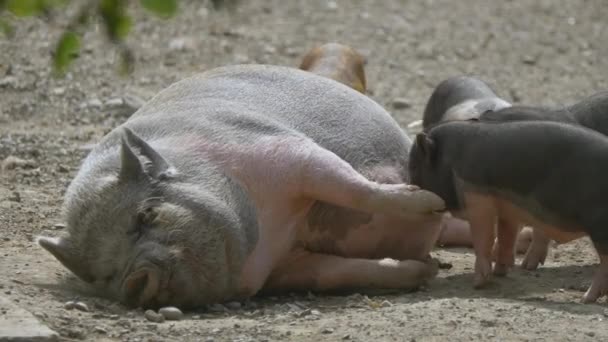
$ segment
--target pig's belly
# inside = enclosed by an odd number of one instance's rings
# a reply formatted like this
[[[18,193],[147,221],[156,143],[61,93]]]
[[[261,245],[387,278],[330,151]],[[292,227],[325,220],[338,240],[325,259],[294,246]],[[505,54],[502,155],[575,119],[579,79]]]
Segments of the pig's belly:
[[[342,222],[334,222],[330,225],[304,225],[299,229],[297,237],[297,244],[313,252],[337,255],[352,258],[367,258],[372,259],[391,258],[399,260],[405,260],[410,259],[423,260],[427,258],[439,235],[442,219],[439,215],[420,217],[398,217],[382,215],[373,215],[369,223],[354,224],[346,220]]]
[[[509,218],[516,222],[531,226],[535,228],[543,230],[548,237],[559,243],[565,243],[581,237],[585,236],[585,230],[581,227],[573,226],[565,224],[561,226],[552,225],[542,221],[535,217],[527,211],[515,205],[511,201],[501,198],[494,198],[495,204],[501,217]]]

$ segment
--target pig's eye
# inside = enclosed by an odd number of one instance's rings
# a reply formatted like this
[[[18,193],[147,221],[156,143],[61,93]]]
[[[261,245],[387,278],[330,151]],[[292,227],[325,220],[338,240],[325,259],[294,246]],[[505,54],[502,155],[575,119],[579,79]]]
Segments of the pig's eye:
[[[154,221],[158,215],[157,211],[152,207],[147,207],[142,210],[137,214],[134,226],[127,234],[135,236],[138,238],[148,229],[151,227]]]
[[[155,219],[157,218],[158,214],[157,209],[156,211],[154,207],[147,207],[138,213],[137,218],[137,223],[140,225],[148,225],[152,224]]]

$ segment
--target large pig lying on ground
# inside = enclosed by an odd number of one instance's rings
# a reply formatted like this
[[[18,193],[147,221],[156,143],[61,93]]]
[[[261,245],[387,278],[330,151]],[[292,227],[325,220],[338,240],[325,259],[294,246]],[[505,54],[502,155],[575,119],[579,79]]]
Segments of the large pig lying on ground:
[[[589,235],[599,255],[600,263],[589,288],[582,299],[586,302],[593,302],[608,292],[608,201],[606,195],[608,188],[608,139],[597,132],[570,124],[541,121],[488,122],[468,120],[443,123],[417,136],[411,151],[410,171],[413,183],[438,194],[445,200],[447,209],[470,222],[476,258],[475,267],[475,287],[486,285],[491,273],[491,251],[494,240],[494,227],[497,222],[498,249],[494,273],[503,276],[514,261],[513,248],[519,224],[527,224],[544,231],[546,235],[559,242],[565,242],[585,235]]]
[[[126,122],[108,134],[90,153],[65,195],[65,215],[68,233],[58,238],[40,237],[38,243],[81,279],[124,303],[143,306],[174,305],[188,307],[251,296],[261,291],[326,290],[357,288],[416,288],[435,275],[438,267],[428,258],[441,226],[443,202],[438,196],[405,184],[408,179],[408,152],[411,142],[386,111],[366,96],[336,81],[296,69],[272,66],[235,66],[216,69],[177,83],[159,93]]]

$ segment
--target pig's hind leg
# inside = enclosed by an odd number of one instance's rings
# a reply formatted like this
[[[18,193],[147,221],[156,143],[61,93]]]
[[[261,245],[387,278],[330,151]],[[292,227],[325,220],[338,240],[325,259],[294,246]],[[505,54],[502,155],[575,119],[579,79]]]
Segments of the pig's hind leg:
[[[426,214],[444,210],[443,200],[436,195],[428,191],[422,190],[414,186],[403,184],[382,184],[370,181],[358,172],[349,164],[334,153],[315,144],[310,143],[300,148],[306,150],[300,158],[299,165],[293,165],[299,168],[301,177],[296,181],[300,184],[299,191],[306,197],[331,203],[336,205],[371,213],[394,214]]]
[[[591,284],[581,300],[585,303],[593,303],[602,297],[608,295],[608,230],[604,229],[605,225],[601,224],[599,225],[595,225],[595,229],[590,229],[588,233],[598,254],[600,261],[599,265],[594,274]],[[603,218],[603,224],[607,220]]]
[[[335,255],[310,252],[303,249],[296,249],[289,254],[273,271],[267,280],[262,291],[264,293],[276,293],[294,291],[332,291],[362,289],[394,289],[413,290],[425,284],[437,274],[438,266],[436,262],[430,259],[427,263],[414,260],[399,261],[392,259],[374,259],[348,258]]]
[[[608,295],[608,254],[603,254],[599,253],[600,262],[599,266],[594,275],[590,286],[584,295],[582,301],[585,303],[593,303],[603,296]]]
[[[534,270],[538,268],[539,264],[544,264],[547,256],[550,242],[550,240],[542,230],[537,228],[532,228],[531,236],[532,235],[530,243],[528,247],[525,255],[521,263],[521,267],[527,270]]]

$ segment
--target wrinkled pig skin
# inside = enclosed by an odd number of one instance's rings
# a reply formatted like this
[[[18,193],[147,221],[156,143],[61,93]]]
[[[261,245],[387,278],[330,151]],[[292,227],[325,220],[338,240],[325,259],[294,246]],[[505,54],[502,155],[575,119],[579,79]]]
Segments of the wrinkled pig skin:
[[[39,237],[38,242],[72,272],[101,293],[133,306],[152,307],[172,305],[184,308],[252,296],[261,290],[276,291],[304,290],[321,291],[349,288],[381,288],[414,289],[436,276],[437,264],[429,257],[442,224],[444,203],[438,196],[405,183],[409,178],[407,164],[411,141],[383,108],[361,93],[335,81],[295,68],[257,65],[223,67],[180,81],[160,92],[120,126],[105,136],[86,158],[66,193],[64,207],[67,232],[59,237]]]
[[[608,138],[588,129],[569,124],[541,121],[519,121],[494,123],[470,120],[444,123],[418,135],[410,153],[410,170],[412,183],[439,195],[445,200],[447,209],[470,222],[476,258],[474,286],[482,287],[489,281],[492,270],[491,255],[495,232],[494,227],[497,223],[498,249],[494,273],[504,275],[512,261],[515,237],[520,224],[526,224],[542,230],[550,238],[562,243],[587,235],[591,238],[600,258],[600,263],[589,288],[583,298],[583,302],[593,302],[607,293],[608,287],[608,218],[606,192],[608,188]]]

